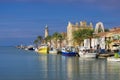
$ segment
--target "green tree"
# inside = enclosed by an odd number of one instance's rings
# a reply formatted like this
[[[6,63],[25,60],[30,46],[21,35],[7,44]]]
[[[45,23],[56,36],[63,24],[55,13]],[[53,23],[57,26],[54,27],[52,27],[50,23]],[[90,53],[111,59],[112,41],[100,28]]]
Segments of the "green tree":
[[[109,39],[105,41],[106,44],[108,49],[110,49],[110,45],[112,42],[113,41]]]
[[[93,30],[89,29],[80,29],[78,30],[73,32],[73,37],[74,41],[80,45],[81,45],[82,42],[83,44],[84,39],[88,39],[87,38],[91,39],[93,36]]]
[[[50,42],[50,47],[51,45],[51,41],[52,37],[50,35],[45,38],[45,43]]]
[[[33,42],[38,49],[38,40],[36,40],[38,39],[34,40],[34,42]]]
[[[108,30],[106,27],[105,32],[109,32],[109,28]]]
[[[61,47],[62,41],[64,38],[65,37],[61,35],[63,34],[59,34],[58,37],[58,39],[60,43],[60,49]]]
[[[42,36],[38,36],[36,40],[35,39],[33,43],[37,46],[36,47],[38,47],[38,45],[40,45],[43,39],[42,40]]]
[[[42,36],[38,36],[37,39],[37,40],[42,41]]]
[[[73,34],[74,43],[75,42],[79,44],[77,45],[81,45],[82,41],[84,40],[82,36],[81,38],[82,35],[79,29],[78,31],[74,31]]]
[[[52,36],[52,37],[55,42],[55,46],[57,49],[57,42],[59,33],[57,32],[55,32]]]

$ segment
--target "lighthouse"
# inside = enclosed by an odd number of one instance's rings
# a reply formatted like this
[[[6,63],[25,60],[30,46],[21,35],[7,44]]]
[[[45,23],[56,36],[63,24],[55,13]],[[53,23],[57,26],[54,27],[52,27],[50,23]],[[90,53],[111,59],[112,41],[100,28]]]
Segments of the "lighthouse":
[[[46,24],[45,29],[45,38],[49,35],[48,26]]]

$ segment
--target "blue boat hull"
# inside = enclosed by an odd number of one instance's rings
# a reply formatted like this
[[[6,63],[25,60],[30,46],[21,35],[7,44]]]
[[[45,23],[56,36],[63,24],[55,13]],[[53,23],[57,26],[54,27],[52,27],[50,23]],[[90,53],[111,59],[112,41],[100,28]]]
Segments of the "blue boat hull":
[[[76,56],[77,53],[75,52],[62,52],[62,55],[67,56]]]

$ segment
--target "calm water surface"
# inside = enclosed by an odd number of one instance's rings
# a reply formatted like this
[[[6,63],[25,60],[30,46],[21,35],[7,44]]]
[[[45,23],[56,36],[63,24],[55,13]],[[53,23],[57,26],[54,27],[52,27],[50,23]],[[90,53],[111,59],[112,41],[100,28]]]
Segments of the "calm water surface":
[[[0,47],[0,80],[120,80],[120,63],[118,62],[107,62],[106,59],[81,59],[78,57],[66,57],[66,56],[47,54],[49,55],[38,54],[32,51],[27,51],[19,49],[17,49],[13,47]]]

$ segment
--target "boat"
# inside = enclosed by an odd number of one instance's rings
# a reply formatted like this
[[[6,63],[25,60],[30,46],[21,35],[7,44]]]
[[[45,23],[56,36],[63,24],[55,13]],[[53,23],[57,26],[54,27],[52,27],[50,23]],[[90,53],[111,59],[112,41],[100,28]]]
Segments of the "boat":
[[[25,50],[34,50],[34,46],[32,45],[28,45],[30,46],[26,46]]]
[[[34,50],[39,53],[48,54],[49,52],[49,47],[46,45],[42,45],[39,47],[37,47],[39,48]]]
[[[58,52],[58,50],[54,48],[52,48],[49,50],[49,54],[57,54]]]
[[[107,61],[111,61],[120,62],[120,58],[110,57],[109,58],[108,56]]]
[[[62,55],[69,56],[76,56],[77,55],[77,51],[76,53],[75,48],[71,47],[66,47],[68,48],[63,47],[65,48],[62,48],[61,53]]]
[[[90,53],[86,52],[86,53],[80,51],[79,54],[80,57],[85,58],[96,58],[96,55],[98,54],[94,53]]]
[[[82,58],[96,58],[97,57],[97,53],[94,52],[89,50],[88,48],[84,47],[83,47],[79,49],[79,56]]]

